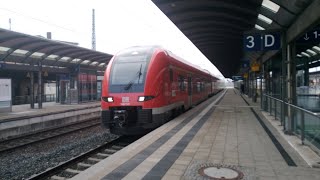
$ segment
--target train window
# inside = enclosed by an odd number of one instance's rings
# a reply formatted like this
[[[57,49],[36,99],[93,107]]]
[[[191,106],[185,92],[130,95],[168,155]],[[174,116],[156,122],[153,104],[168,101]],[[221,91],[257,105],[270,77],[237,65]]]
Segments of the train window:
[[[200,82],[200,91],[203,92],[204,91],[203,82]]]
[[[116,62],[115,60],[111,74],[111,84],[114,85],[123,85],[127,84],[131,82],[134,84],[144,84],[145,73],[146,69],[147,62],[146,57],[144,54],[143,56],[119,57],[118,58]]]
[[[178,79],[178,83],[180,91],[185,91],[186,86],[185,83],[185,78],[183,76],[179,76]]]
[[[173,70],[171,69],[169,70],[170,76],[170,80],[172,83],[173,79]]]
[[[197,92],[200,92],[201,90],[201,83],[199,82],[197,82]]]

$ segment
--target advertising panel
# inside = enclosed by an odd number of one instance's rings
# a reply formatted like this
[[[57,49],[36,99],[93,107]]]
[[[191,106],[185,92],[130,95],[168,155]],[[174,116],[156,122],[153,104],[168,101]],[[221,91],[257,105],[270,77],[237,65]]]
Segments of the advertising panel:
[[[11,79],[0,79],[0,101],[11,101]]]
[[[0,112],[9,112],[13,109],[11,107],[12,105],[11,88],[11,79],[0,79]]]

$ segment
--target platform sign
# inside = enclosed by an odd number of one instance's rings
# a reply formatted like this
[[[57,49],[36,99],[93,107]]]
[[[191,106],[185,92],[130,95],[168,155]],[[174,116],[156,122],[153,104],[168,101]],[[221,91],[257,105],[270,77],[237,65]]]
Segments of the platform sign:
[[[265,34],[262,36],[262,40],[263,44],[262,46],[263,50],[277,50],[281,48],[281,34],[279,33],[273,33],[271,34]]]
[[[260,68],[259,63],[255,62],[251,65],[251,71],[256,72],[260,71],[259,70],[259,66]]]
[[[320,27],[318,27],[314,29],[305,33],[303,36],[298,39],[297,38],[297,43],[319,43],[320,41]]]
[[[11,101],[11,79],[0,79],[0,101]]]
[[[0,77],[0,112],[8,112],[12,111],[12,97],[11,90],[12,92],[11,85],[11,79],[1,79]]]
[[[255,34],[247,34],[245,35],[243,40],[244,44],[244,50],[247,51],[261,51],[276,50],[280,49],[281,45],[281,33],[277,32],[269,32],[271,33]]]
[[[244,47],[245,51],[260,51],[261,49],[261,36],[259,35],[248,35],[244,36],[243,43],[244,41]]]

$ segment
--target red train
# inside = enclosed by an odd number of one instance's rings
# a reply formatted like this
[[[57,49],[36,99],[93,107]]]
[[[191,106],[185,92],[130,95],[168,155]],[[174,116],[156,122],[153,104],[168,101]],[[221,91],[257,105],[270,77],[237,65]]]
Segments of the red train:
[[[111,133],[123,135],[132,135],[145,133],[163,124],[168,121],[174,116],[195,105],[206,99],[218,91],[218,79],[207,72],[187,62],[158,46],[145,46],[143,47],[134,47],[123,50],[113,57],[109,63],[105,71],[102,89],[102,99],[101,103],[102,113],[102,122],[104,126],[110,129]]]

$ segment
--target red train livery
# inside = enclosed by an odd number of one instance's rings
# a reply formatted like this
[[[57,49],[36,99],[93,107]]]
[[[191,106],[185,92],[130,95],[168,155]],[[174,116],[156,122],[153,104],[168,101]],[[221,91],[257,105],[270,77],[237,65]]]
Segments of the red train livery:
[[[102,114],[102,123],[105,127],[109,128],[111,133],[123,135],[132,135],[145,133],[163,124],[168,121],[174,116],[199,103],[218,91],[217,84],[218,79],[207,72],[187,62],[158,46],[145,46],[143,47],[132,47],[124,50],[115,55],[109,63],[105,71],[102,89],[102,98],[101,102]]]

